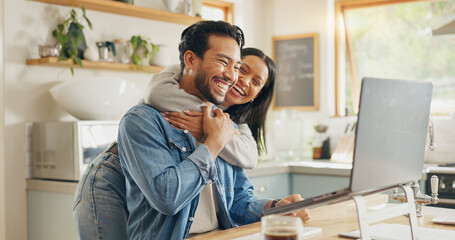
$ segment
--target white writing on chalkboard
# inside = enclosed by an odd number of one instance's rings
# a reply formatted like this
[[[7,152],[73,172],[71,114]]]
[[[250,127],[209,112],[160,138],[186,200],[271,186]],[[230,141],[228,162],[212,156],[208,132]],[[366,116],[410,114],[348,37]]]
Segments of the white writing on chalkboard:
[[[314,66],[314,41],[313,37],[304,37],[302,38],[294,38],[275,41],[275,61],[277,69],[276,82],[276,101],[275,105],[279,107],[294,106],[314,106],[314,83],[315,79]]]

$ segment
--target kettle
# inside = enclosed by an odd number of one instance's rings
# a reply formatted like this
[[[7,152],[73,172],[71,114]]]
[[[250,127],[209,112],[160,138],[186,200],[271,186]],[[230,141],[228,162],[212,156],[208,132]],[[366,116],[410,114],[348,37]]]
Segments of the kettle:
[[[116,55],[116,51],[114,43],[110,41],[99,41],[101,42],[97,42],[96,44],[99,50],[99,61],[103,61],[112,62],[114,61]]]

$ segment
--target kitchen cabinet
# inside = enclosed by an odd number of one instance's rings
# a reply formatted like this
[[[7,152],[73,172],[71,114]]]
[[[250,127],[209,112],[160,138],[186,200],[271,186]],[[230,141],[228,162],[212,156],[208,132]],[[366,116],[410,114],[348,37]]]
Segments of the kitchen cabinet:
[[[254,188],[254,193],[261,198],[268,198],[279,199],[284,197],[290,195],[290,176],[286,172],[281,174],[269,175],[265,176],[251,177],[250,179],[253,184]]]
[[[79,239],[73,218],[73,202],[74,196],[77,186],[77,182],[51,181],[47,180],[27,179],[27,195],[28,217],[28,240],[42,240]]]
[[[73,202],[74,194],[68,194],[43,191],[27,190],[28,200],[28,240],[49,240],[72,239],[76,240],[79,239],[76,228],[74,223],[72,210],[73,208]]]
[[[291,174],[290,179],[291,177],[292,184],[291,193],[299,193],[304,198],[312,197],[330,192],[336,190],[340,190],[349,186],[350,177],[340,176],[313,175],[305,174]]]
[[[282,198],[298,192],[304,198],[311,197],[337,190],[345,188],[349,186],[349,177],[335,176],[300,174],[288,173],[290,174],[279,174],[255,177],[251,177],[250,179],[254,186],[254,191],[256,195],[262,198]]]

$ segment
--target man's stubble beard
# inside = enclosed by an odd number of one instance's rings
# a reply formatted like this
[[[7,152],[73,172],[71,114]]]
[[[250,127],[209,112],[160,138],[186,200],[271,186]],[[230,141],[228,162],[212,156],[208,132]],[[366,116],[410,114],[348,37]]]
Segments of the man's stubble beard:
[[[224,96],[221,101],[217,100],[217,98],[212,94],[210,86],[210,81],[205,83],[206,75],[204,70],[202,70],[196,73],[195,82],[195,86],[200,92],[204,97],[206,100],[216,105],[219,105],[224,102]],[[199,68],[202,69],[202,67]]]

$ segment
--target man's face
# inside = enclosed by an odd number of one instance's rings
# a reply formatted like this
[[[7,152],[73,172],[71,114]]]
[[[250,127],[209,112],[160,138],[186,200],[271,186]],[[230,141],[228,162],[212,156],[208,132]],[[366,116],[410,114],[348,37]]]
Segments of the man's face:
[[[208,42],[209,48],[204,54],[203,59],[199,62],[196,74],[195,85],[205,99],[208,101],[218,105],[222,103],[228,90],[236,83],[238,76],[238,70],[241,64],[240,57],[240,49],[237,43],[233,38],[224,36],[211,35]]]

